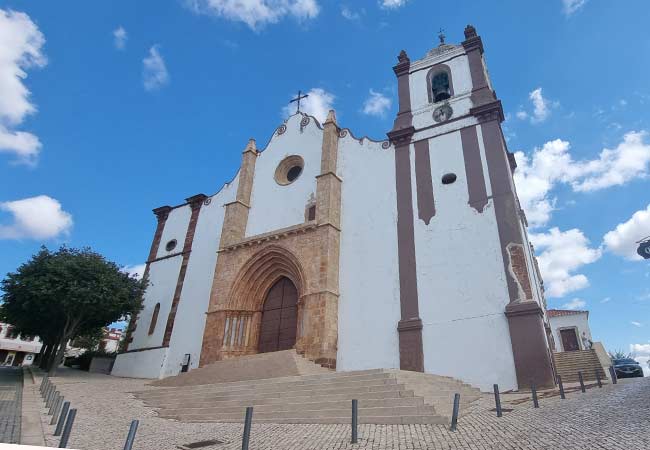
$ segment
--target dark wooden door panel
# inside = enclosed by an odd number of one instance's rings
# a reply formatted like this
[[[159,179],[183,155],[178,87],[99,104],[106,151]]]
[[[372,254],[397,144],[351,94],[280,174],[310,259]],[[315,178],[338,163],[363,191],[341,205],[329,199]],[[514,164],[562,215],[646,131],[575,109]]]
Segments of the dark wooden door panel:
[[[297,290],[291,281],[286,278],[280,278],[268,292],[263,308],[261,328],[260,328],[259,351],[261,353],[291,349],[295,346],[297,321],[297,306],[298,295]]]
[[[578,338],[574,329],[567,329],[563,330],[560,330],[563,346],[564,351],[575,351],[579,350]]]

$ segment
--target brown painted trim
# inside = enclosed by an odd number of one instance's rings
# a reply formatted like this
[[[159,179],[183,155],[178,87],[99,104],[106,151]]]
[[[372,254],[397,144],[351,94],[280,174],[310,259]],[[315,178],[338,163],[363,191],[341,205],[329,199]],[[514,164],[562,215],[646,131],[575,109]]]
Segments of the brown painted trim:
[[[489,87],[483,62],[483,44],[481,38],[476,34],[476,30],[472,27],[468,26],[465,31],[466,40],[462,42],[463,47],[465,50],[468,60],[472,84],[472,88],[471,101],[477,106],[495,100],[496,97]]]
[[[404,370],[424,371],[424,362],[422,341],[421,322],[419,315],[414,229],[414,222],[412,204],[411,171],[409,144],[403,144],[395,148],[396,180],[397,211],[398,255],[401,319],[398,325],[400,357],[400,368]],[[410,325],[420,323],[420,327]]]
[[[183,250],[183,258],[180,269],[175,291],[167,321],[162,343],[163,348],[169,346],[173,329],[176,314],[180,300],[184,280],[186,273],[197,223],[200,211],[204,201],[208,197],[203,194],[198,194],[187,199],[191,209],[191,215],[186,234]]]
[[[143,275],[143,279],[148,279],[151,261],[155,258],[158,252],[164,228],[170,212],[173,208],[166,205],[155,209],[153,211],[157,219],[157,224],[149,254],[148,260],[146,262],[145,269]],[[129,324],[125,334],[126,346],[127,352],[129,344],[134,340],[132,336],[137,327],[138,314],[135,314],[129,322]]]
[[[453,60],[467,55],[463,53],[459,54],[457,54],[449,57],[443,60],[438,61],[436,64],[445,64]],[[425,70],[429,70],[430,66],[423,66],[425,67],[418,68],[411,70],[410,69],[410,74],[412,74]]]
[[[520,389],[527,389],[532,382],[538,387],[545,388],[551,388],[555,386],[555,380],[553,363],[547,345],[546,329],[543,320],[543,309],[534,301],[512,303],[507,306],[505,313],[508,319],[517,380]]]
[[[422,339],[422,328],[419,313],[415,251],[414,220],[412,202],[410,144],[415,130],[412,124],[409,78],[410,60],[403,50],[399,57],[399,64],[393,68],[398,80],[399,111],[395,120],[393,128],[387,135],[390,141],[394,146],[396,178],[397,223],[398,256],[401,318],[397,327],[399,339],[400,369],[424,372],[424,361]]]
[[[156,346],[154,347],[139,348],[137,349],[129,350],[119,353],[120,354],[124,354],[140,352],[152,350],[158,350],[156,349],[167,348],[164,346]]]
[[[494,120],[481,124],[482,132],[490,182],[492,190],[492,195],[501,247],[505,275],[511,303],[519,300],[518,285],[511,272],[509,265],[510,258],[507,248],[510,243],[523,244],[520,231],[516,203],[509,172],[509,165],[501,137],[498,122]]]
[[[488,202],[485,180],[476,126],[472,126],[461,129],[461,139],[468,191],[468,204],[478,212],[482,213]]]
[[[428,138],[414,143],[415,167],[418,215],[419,219],[423,220],[427,226],[430,222],[431,218],[435,215],[435,203],[431,170],[429,143]]]
[[[172,258],[177,256],[181,256],[185,254],[184,253],[182,250],[181,252],[177,252],[150,260],[146,261],[147,264],[149,264],[163,260]]]
[[[446,72],[448,76],[449,86],[450,92],[450,96],[453,97],[454,95],[453,81],[452,72],[449,66],[445,64],[440,63],[431,67],[428,72],[426,76],[428,97],[430,103],[435,103],[432,94],[432,79],[434,75],[440,72]]]

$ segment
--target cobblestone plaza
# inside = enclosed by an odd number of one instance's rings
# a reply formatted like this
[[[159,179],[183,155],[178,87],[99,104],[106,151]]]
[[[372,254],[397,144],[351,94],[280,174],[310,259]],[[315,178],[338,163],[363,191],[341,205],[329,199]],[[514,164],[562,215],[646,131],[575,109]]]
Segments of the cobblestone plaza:
[[[359,425],[359,444],[350,445],[350,427],[346,425],[297,425],[253,424],[250,449],[332,450],[337,449],[590,449],[650,449],[650,379],[620,380],[619,385],[606,385],[601,389],[593,386],[584,394],[577,390],[569,390],[566,401],[556,396],[540,395],[540,409],[534,409],[530,398],[506,394],[501,397],[505,408],[511,410],[498,419],[495,414],[493,397],[487,393],[460,418],[456,432],[451,432],[446,425]],[[233,450],[241,448],[242,424],[214,423],[182,423],[157,417],[154,410],[145,407],[129,392],[146,389],[147,382],[63,370],[53,381],[78,412],[69,447],[83,449],[122,449],[131,419],[141,420],[134,449],[174,449],[178,446],[215,438],[223,443],[204,448]],[[45,425],[47,445],[56,446],[59,439],[52,437],[53,426]],[[30,389],[39,389],[37,384]]]

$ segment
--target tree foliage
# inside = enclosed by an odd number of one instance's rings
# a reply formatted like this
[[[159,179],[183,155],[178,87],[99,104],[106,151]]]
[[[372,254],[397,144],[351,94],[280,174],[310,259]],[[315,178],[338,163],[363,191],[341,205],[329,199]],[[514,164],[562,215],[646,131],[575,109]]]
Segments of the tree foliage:
[[[619,349],[612,352],[610,350],[609,355],[611,359],[628,359],[632,357],[632,355],[631,354]]]
[[[147,280],[139,280],[121,271],[119,266],[87,248],[77,249],[63,246],[54,253],[44,247],[27,262],[20,266],[16,272],[8,274],[1,284],[3,290],[1,316],[3,320],[15,326],[19,332],[29,335],[39,335],[49,350],[49,360],[47,365],[51,372],[55,371],[63,356],[66,344],[70,340],[90,333],[128,315],[137,314],[142,307],[142,298]]]

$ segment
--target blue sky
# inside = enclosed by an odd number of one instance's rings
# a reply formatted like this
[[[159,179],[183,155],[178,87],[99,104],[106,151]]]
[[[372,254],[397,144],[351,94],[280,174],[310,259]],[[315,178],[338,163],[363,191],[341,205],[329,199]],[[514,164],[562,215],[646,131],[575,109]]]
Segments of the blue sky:
[[[518,154],[517,187],[531,225],[530,231],[545,277],[549,306],[590,309],[592,333],[610,349],[635,349],[639,356],[650,356],[650,261],[634,260],[634,241],[650,234],[650,88],[646,75],[650,69],[650,33],[647,28],[648,6],[646,1],[563,0],[482,2],[415,0],[328,1],[324,0],[250,0],[248,11],[227,0],[68,2],[0,0],[0,274],[12,271],[42,245],[88,245],[126,267],[143,263],[155,228],[152,207],[180,203],[191,194],[217,192],[237,171],[242,150],[251,136],[263,146],[286,113],[285,104],[298,89],[311,92],[306,110],[318,116],[333,106],[342,125],[380,140],[390,128],[396,109],[396,85],[392,67],[401,48],[417,59],[437,43],[438,29],[444,27],[448,42],[460,43],[466,23],[475,25],[484,42],[490,75],[508,116],[504,126],[510,150]]]

